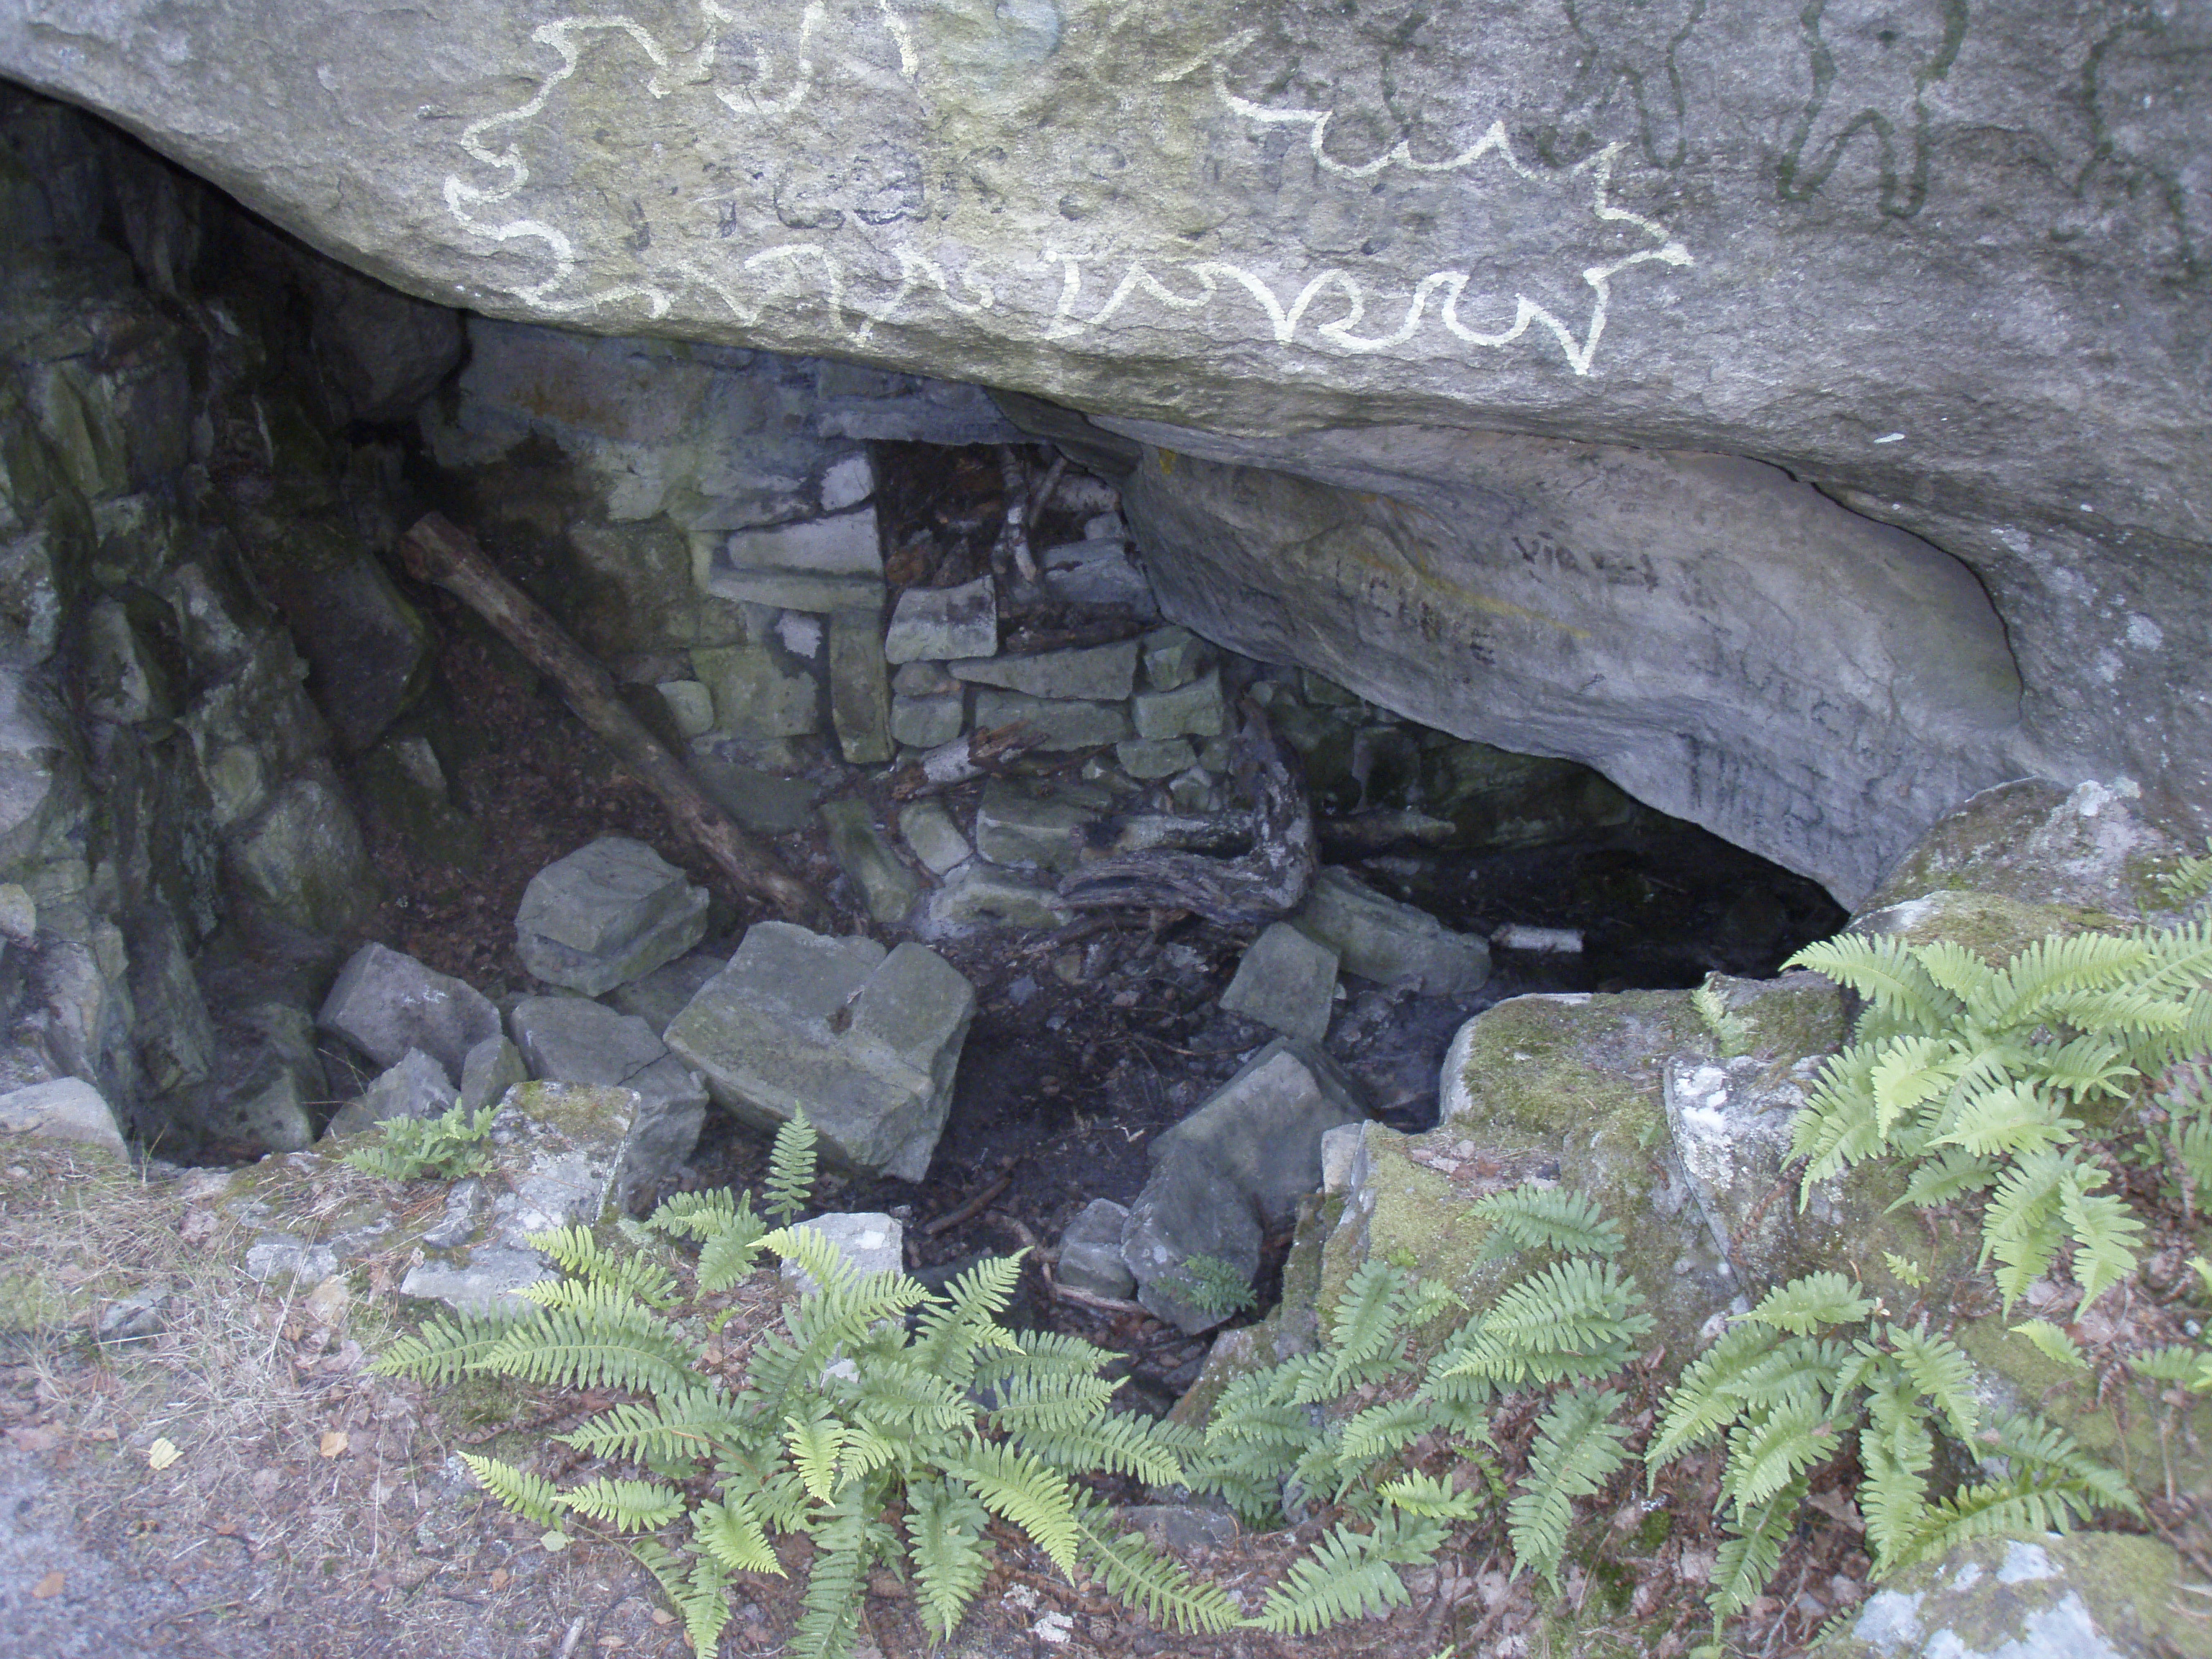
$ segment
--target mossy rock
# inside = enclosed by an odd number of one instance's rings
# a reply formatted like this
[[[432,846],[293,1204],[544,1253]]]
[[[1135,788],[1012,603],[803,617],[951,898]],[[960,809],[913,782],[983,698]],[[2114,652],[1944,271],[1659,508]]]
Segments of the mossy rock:
[[[1999,1406],[2036,1412],[2074,1436],[2086,1451],[2124,1474],[2143,1498],[2164,1498],[2170,1472],[2174,1490],[2192,1497],[2199,1504],[2212,1504],[2212,1399],[2192,1395],[2179,1407],[2161,1399],[2161,1386],[2127,1373],[2100,1389],[2094,1373],[2060,1364],[2010,1328],[2032,1316],[2030,1310],[2017,1304],[2009,1315],[1993,1314],[1960,1322],[1950,1333],[1979,1370],[1983,1392]]]
[[[2029,902],[1990,892],[1942,889],[1864,913],[1853,923],[1853,931],[1899,939],[1910,945],[1948,940],[1966,947],[1994,966],[2001,966],[2023,949],[2050,934],[2069,936],[2087,932],[2123,932],[2132,924],[2112,912],[2073,905]]]
[[[1198,1427],[1208,1419],[1221,1394],[1235,1379],[1316,1349],[1319,1341],[1323,1248],[1342,1214],[1343,1199],[1336,1195],[1313,1194],[1301,1201],[1291,1246],[1284,1267],[1282,1292],[1274,1309],[1259,1323],[1227,1332],[1216,1340],[1200,1375],[1169,1413],[1176,1422]]]
[[[2212,1655],[2212,1626],[2182,1591],[2181,1563],[2172,1549],[2154,1538],[2083,1532],[2065,1537],[1986,1538],[1964,1546],[1943,1559],[1905,1569],[1869,1598],[1850,1620],[1809,1650],[1809,1659],[1893,1659],[1939,1654],[1954,1659],[2119,1659],[2173,1655],[2196,1659]]]

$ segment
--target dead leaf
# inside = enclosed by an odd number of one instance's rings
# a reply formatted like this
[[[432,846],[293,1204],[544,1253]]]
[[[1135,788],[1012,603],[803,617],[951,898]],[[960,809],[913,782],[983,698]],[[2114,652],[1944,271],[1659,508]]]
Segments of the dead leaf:
[[[322,1432],[318,1443],[319,1455],[325,1459],[334,1458],[344,1453],[349,1446],[349,1437],[343,1431],[331,1430]]]
[[[657,1626],[665,1626],[674,1622],[676,1615],[664,1608],[655,1607],[651,1610],[649,1616],[652,1621]]]
[[[88,1430],[86,1438],[95,1442],[112,1443],[118,1439],[118,1431],[112,1425],[101,1425]]]
[[[239,1524],[234,1520],[227,1520],[215,1525],[211,1529],[216,1535],[228,1537],[235,1535],[239,1530]]]
[[[27,1425],[7,1431],[9,1442],[18,1449],[32,1452],[51,1451],[59,1444],[59,1436],[52,1431],[43,1426]]]
[[[52,1570],[45,1574],[33,1587],[31,1593],[35,1599],[50,1599],[63,1594],[66,1578],[60,1570]]]
[[[489,1586],[495,1592],[503,1590],[513,1577],[506,1568],[501,1567],[494,1570],[489,1576]]]
[[[165,1437],[159,1437],[149,1447],[146,1455],[149,1467],[158,1472],[167,1469],[178,1462],[183,1454],[173,1442]]]

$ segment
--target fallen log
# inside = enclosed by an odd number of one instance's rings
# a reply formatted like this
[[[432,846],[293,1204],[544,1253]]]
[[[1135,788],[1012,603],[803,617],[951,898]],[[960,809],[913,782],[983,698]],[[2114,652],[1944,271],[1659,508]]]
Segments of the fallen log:
[[[1164,848],[1101,858],[1081,864],[1059,884],[1062,903],[1077,909],[1127,908],[1190,911],[1231,928],[1255,929],[1297,908],[1310,886],[1318,862],[1316,829],[1297,760],[1275,738],[1261,710],[1248,699],[1237,742],[1233,773],[1241,792],[1251,799],[1251,850],[1236,858],[1223,858]]]
[[[574,641],[551,617],[496,569],[469,535],[434,512],[418,520],[401,538],[400,548],[410,574],[451,592],[556,684],[570,708],[660,800],[679,829],[702,849],[739,891],[765,901],[789,921],[819,928],[831,921],[828,908],[812,889],[788,872],[774,853],[736,824],[697,787],[683,763],[658,741],[624,703],[611,677]]]

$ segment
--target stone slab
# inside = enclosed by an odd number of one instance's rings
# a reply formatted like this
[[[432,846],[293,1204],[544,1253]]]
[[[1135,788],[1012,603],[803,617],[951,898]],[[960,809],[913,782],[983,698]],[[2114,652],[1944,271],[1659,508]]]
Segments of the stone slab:
[[[1218,1004],[1224,1010],[1245,1015],[1292,1038],[1317,1042],[1326,1033],[1333,1010],[1338,967],[1336,952],[1287,923],[1277,922],[1267,927],[1248,951]]]
[[[1193,768],[1197,763],[1196,751],[1186,738],[1156,740],[1141,738],[1119,744],[1115,750],[1115,758],[1130,778],[1144,781],[1152,781],[1176,775]]]
[[[754,1127],[771,1131],[803,1108],[815,1126],[824,1153],[839,1162],[913,1181],[924,1175],[950,1105],[953,1074],[975,1005],[974,989],[958,972],[926,947],[908,942],[887,953],[871,939],[834,939],[782,922],[755,923],[726,970],[705,987],[665,1033],[669,1046],[703,1073],[714,1102]]]
[[[586,954],[599,955],[618,950],[686,905],[689,887],[683,872],[645,844],[627,837],[606,836],[544,867],[527,884],[517,916],[517,927]]]
[[[1279,1039],[1266,1046],[1199,1109],[1152,1140],[1150,1155],[1157,1166],[1186,1152],[1197,1154],[1250,1201],[1265,1225],[1286,1225],[1301,1198],[1321,1188],[1321,1139],[1326,1131],[1364,1121],[1368,1115],[1357,1084],[1334,1061],[1313,1047]]]
[[[726,967],[726,956],[707,951],[694,951],[606,994],[606,1002],[622,1013],[639,1017],[659,1036],[707,981]]]
[[[710,725],[697,731],[717,729],[744,738],[769,739],[814,734],[821,730],[820,687],[812,672],[793,662],[772,644],[749,642],[726,647],[696,648],[691,654],[698,681],[707,692],[711,708]],[[691,736],[684,711],[671,702],[680,728]]]
[[[924,800],[909,803],[900,808],[898,821],[901,835],[918,859],[933,874],[942,877],[971,857],[973,849],[959,830],[949,810],[939,801]]]
[[[1413,984],[1428,995],[1457,995],[1479,988],[1490,976],[1488,945],[1479,938],[1449,932],[1429,914],[1373,891],[1341,868],[1332,866],[1321,871],[1306,901],[1291,920],[1301,931],[1336,951],[1341,970],[1386,985]]]
[[[1037,554],[1041,585],[1050,598],[1065,604],[1118,607],[1149,618],[1158,614],[1152,585],[1143,568],[1133,559],[1122,538],[1116,536],[1057,545]]]
[[[1054,1268],[1057,1284],[1096,1295],[1120,1299],[1130,1297],[1136,1282],[1121,1255],[1121,1239],[1129,1212],[1126,1206],[1103,1198],[1091,1200],[1062,1233]]]
[[[888,672],[877,611],[846,610],[832,615],[829,635],[829,670],[833,722],[845,760],[857,765],[877,765],[890,760],[895,753],[890,727]]]
[[[1140,640],[1147,687],[1155,691],[1172,690],[1190,684],[1205,670],[1212,650],[1205,641],[1181,626],[1169,626],[1149,632]]]
[[[819,811],[834,858],[863,896],[872,919],[889,927],[903,921],[921,891],[922,883],[901,859],[893,845],[875,823],[868,802],[857,797],[847,797],[823,804]]]
[[[975,859],[952,871],[927,905],[931,923],[949,927],[980,924],[1043,929],[1066,926],[1074,913],[1060,902],[1054,887]]]
[[[893,696],[890,712],[890,733],[896,744],[915,749],[933,749],[959,737],[965,721],[965,696],[957,694],[925,696]]]
[[[1134,734],[1128,714],[1123,703],[1059,700],[988,688],[977,692],[974,725],[980,732],[1018,721],[1027,724],[1035,738],[1032,747],[1048,751],[1066,751],[1124,741]]]
[[[736,531],[717,550],[707,572],[707,591],[720,597],[817,613],[879,607],[886,596],[875,508],[869,505],[854,511],[780,526]]]
[[[27,1138],[100,1147],[120,1155],[126,1147],[116,1119],[104,1096],[90,1084],[76,1078],[63,1078],[0,1094],[0,1136]]]
[[[453,1082],[441,1061],[421,1050],[410,1048],[392,1066],[379,1075],[359,1097],[347,1103],[332,1117],[325,1133],[332,1138],[356,1133],[396,1118],[428,1119],[441,1116],[453,1107],[457,1098]]]
[[[948,665],[954,676],[970,683],[1045,698],[1111,702],[1127,698],[1133,691],[1140,648],[1134,640],[1109,645],[1026,655],[955,661]]]
[[[707,889],[692,888],[684,908],[661,920],[623,949],[604,957],[589,955],[518,929],[517,956],[537,979],[591,996],[602,995],[675,959],[696,945],[705,933],[710,899]]]
[[[363,945],[345,964],[316,1016],[319,1027],[342,1037],[382,1068],[396,1065],[408,1050],[416,1048],[435,1058],[453,1077],[458,1075],[471,1048],[501,1032],[498,1010],[489,1000],[463,981],[434,972],[422,963],[379,943]]]
[[[1073,832],[1097,820],[1097,811],[1070,801],[1049,784],[994,776],[986,784],[977,808],[975,826],[975,848],[981,857],[998,865],[1063,872],[1076,864],[1079,852]]]
[[[996,586],[988,575],[960,586],[943,588],[908,587],[901,593],[884,639],[884,653],[890,664],[902,665],[918,660],[941,661],[994,657],[999,648]]]
[[[1134,697],[1132,703],[1133,717],[1139,737],[1157,742],[1184,737],[1212,737],[1223,734],[1227,718],[1218,668],[1174,690],[1147,691]]]

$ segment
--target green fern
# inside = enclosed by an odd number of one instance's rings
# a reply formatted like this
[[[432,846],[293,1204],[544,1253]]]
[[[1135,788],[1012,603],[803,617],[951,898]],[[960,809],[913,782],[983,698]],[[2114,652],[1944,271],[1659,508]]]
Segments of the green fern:
[[[496,1116],[496,1107],[486,1107],[472,1113],[458,1104],[436,1118],[394,1117],[380,1123],[376,1141],[346,1153],[342,1160],[350,1167],[373,1176],[404,1182],[428,1175],[449,1181],[465,1176],[482,1164],[482,1144],[488,1136]]]
[[[809,1203],[815,1182],[817,1134],[801,1107],[777,1130],[772,1146],[763,1208],[787,1228]]]
[[[416,1333],[398,1337],[368,1367],[374,1374],[407,1377],[441,1386],[456,1382],[512,1333],[514,1318],[468,1314],[434,1316]]]
[[[2159,879],[2157,884],[2160,895],[2171,909],[2182,909],[2212,895],[2212,856],[2182,855],[2173,871]],[[2207,837],[2207,854],[2212,854],[2212,837]]]
[[[1533,1571],[1543,1577],[1556,1595],[1575,1498],[1598,1493],[1627,1458],[1622,1444],[1626,1431],[1610,1420],[1622,1397],[1613,1391],[1576,1388],[1557,1397],[1540,1420],[1522,1493],[1509,1504],[1508,1517],[1516,1572]]]
[[[1800,1200],[1840,1170],[1886,1152],[1913,1166],[1903,1202],[1923,1207],[1984,1192],[1983,1261],[1997,1260],[1996,1281],[2008,1305],[2071,1243],[2085,1305],[2134,1270],[2139,1224],[2118,1198],[2097,1194],[2103,1174],[2075,1156],[2086,1104],[2124,1095],[2133,1081],[2212,1045],[2212,927],[2200,921],[2174,928],[2044,937],[1995,969],[1954,941],[1912,945],[1895,938],[1844,935],[1807,947],[1785,964],[1815,969],[1865,999],[1855,1042],[1827,1063],[1793,1127],[1793,1155],[1806,1159]],[[2212,1173],[2212,1133],[2191,1143]]]
[[[1233,1263],[1217,1256],[1197,1253],[1187,1258],[1163,1280],[1170,1295],[1203,1313],[1227,1316],[1252,1307],[1256,1300],[1247,1274]]]
[[[1395,1567],[1432,1560],[1445,1535],[1443,1526],[1431,1519],[1388,1511],[1371,1532],[1362,1534],[1341,1524],[1297,1564],[1273,1591],[1252,1624],[1275,1633],[1309,1635],[1352,1618],[1376,1615],[1412,1602]]]
[[[1562,1188],[1540,1187],[1532,1182],[1476,1201],[1466,1212],[1471,1218],[1488,1223],[1492,1230],[1478,1260],[1498,1260],[1525,1249],[1549,1249],[1609,1257],[1618,1255],[1624,1243],[1619,1224],[1607,1219],[1594,1200]]]

